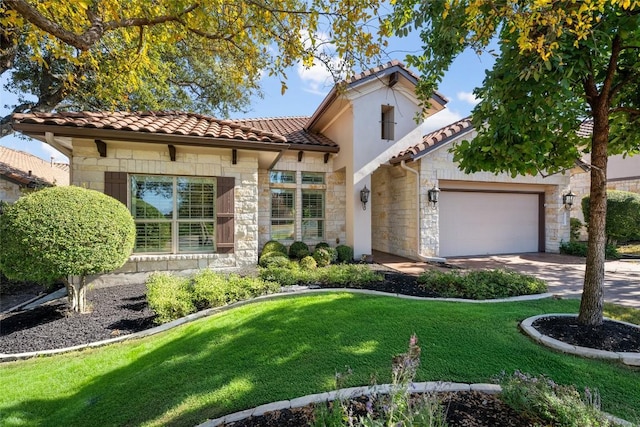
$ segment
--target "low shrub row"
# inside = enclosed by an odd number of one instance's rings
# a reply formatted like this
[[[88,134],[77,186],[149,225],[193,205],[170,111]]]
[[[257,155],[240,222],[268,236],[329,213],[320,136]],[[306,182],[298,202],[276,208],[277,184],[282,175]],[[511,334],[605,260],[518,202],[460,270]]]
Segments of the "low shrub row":
[[[353,250],[350,246],[344,245],[339,245],[333,249],[327,242],[321,242],[315,245],[313,253],[306,243],[299,241],[293,242],[288,249],[284,244],[276,241],[269,241],[263,247],[258,264],[262,267],[270,267],[272,266],[285,267],[288,260],[293,260],[300,261],[309,257],[315,261],[315,265],[307,259],[305,263],[309,268],[324,267],[331,264],[340,263],[349,263],[353,261]]]
[[[362,287],[370,283],[381,282],[385,278],[380,274],[372,271],[368,265],[349,264],[335,265],[330,265],[323,268],[307,268],[306,263],[312,261],[304,261],[308,258],[304,258],[300,263],[293,261],[289,261],[289,265],[281,266],[272,265],[268,267],[260,269],[260,277],[264,280],[278,282],[281,286],[304,285],[315,284],[348,287]]]
[[[146,283],[148,305],[157,314],[156,323],[165,323],[185,316],[198,310],[221,306],[267,294],[277,292],[281,289],[278,283],[252,277],[244,277],[234,274],[226,275],[209,270],[203,270],[190,277],[182,277],[163,272],[152,274]]]
[[[445,272],[434,270],[430,270],[421,274],[418,279],[419,285],[434,291],[443,297],[452,298],[483,299],[505,298],[515,296],[543,293],[547,291],[547,286],[545,282],[535,277],[507,270],[487,270],[471,271],[463,273],[456,271]]]
[[[587,249],[588,247],[587,242],[575,241],[570,241],[568,242],[561,242],[560,247],[560,253],[563,254],[585,257],[587,256]],[[620,255],[615,245],[607,244],[605,250],[605,258],[612,260],[619,259]]]

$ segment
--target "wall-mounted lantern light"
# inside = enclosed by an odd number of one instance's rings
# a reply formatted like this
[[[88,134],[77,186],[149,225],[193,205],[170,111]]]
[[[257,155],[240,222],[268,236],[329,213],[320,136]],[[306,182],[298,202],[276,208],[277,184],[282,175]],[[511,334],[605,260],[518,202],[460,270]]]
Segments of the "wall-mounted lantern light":
[[[367,204],[369,200],[370,191],[365,185],[363,189],[360,192],[360,201],[362,202],[362,206],[363,210],[366,210],[366,204]]]
[[[428,190],[428,200],[432,205],[434,207],[438,204],[440,190],[435,184],[434,187]]]
[[[571,210],[576,194],[575,194],[570,190],[569,189],[569,193],[565,194],[562,196],[563,200],[563,203],[566,209]]]

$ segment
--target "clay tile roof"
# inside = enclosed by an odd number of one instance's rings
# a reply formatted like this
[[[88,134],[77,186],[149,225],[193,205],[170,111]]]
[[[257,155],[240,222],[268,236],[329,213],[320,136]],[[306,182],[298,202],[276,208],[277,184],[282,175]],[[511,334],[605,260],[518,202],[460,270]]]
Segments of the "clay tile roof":
[[[59,186],[69,185],[69,166],[66,164],[48,162],[38,157],[28,153],[0,146],[0,175],[12,181],[22,185],[61,185]]]
[[[350,84],[364,79],[368,77],[373,76],[383,71],[396,66],[401,68],[405,71],[412,77],[418,80],[419,76],[410,70],[401,62],[397,60],[393,60],[389,62],[361,72],[361,73],[355,75],[345,81],[346,84]]]
[[[592,135],[593,131],[593,122],[592,120],[588,120],[581,123],[579,128],[577,132],[578,136],[583,137],[589,137]]]
[[[76,112],[13,114],[13,123],[19,124],[23,123],[30,124],[53,125],[68,127],[101,129],[186,136],[229,139],[270,143],[287,143],[286,137],[271,131],[244,126],[235,121],[218,119],[200,114],[180,112],[120,112]]]
[[[267,118],[243,119],[233,120],[237,123],[252,128],[270,132],[284,136],[289,143],[294,144],[334,147],[338,147],[338,145],[324,135],[307,131],[303,128],[310,117],[282,117],[280,118]]]
[[[427,152],[431,149],[448,141],[473,128],[471,117],[467,117],[428,134],[424,136],[422,143],[409,148],[399,153],[390,160],[390,163],[398,163],[403,160],[414,160]]]

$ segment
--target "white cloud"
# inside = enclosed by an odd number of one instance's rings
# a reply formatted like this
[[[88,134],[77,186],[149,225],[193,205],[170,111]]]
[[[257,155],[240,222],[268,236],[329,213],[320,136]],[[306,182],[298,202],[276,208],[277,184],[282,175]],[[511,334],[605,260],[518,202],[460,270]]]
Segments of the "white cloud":
[[[316,55],[327,58],[328,65],[316,59],[311,67],[306,67],[300,62],[297,66],[297,72],[300,79],[304,85],[302,89],[307,92],[324,96],[334,84],[334,79],[329,67],[334,70],[339,70],[341,65],[340,60],[335,55],[335,46],[330,43],[330,38],[328,34],[323,32],[314,33]],[[301,35],[305,48],[312,49],[311,38],[309,33],[305,31]]]
[[[481,100],[475,96],[472,92],[466,92],[462,91],[457,93],[457,99],[461,101],[463,101],[474,106],[478,104]]]
[[[427,118],[423,124],[423,133],[426,134],[444,127],[453,123],[463,118],[461,114],[452,110],[446,108]]]

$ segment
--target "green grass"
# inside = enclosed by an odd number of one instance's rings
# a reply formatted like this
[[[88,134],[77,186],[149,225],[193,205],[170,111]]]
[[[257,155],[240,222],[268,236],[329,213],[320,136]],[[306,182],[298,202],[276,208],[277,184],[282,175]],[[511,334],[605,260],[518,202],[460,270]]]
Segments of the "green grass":
[[[560,383],[599,388],[605,410],[634,421],[640,421],[640,372],[617,363],[585,359],[561,354],[535,344],[518,330],[517,322],[532,315],[554,312],[577,312],[579,302],[575,300],[547,300],[494,304],[472,304],[416,301],[338,293],[326,293],[292,297],[251,304],[177,328],[157,336],[86,351],[0,364],[0,426],[40,425],[64,426],[111,425],[177,425],[192,426],[207,419],[266,403],[334,389],[334,373],[350,367],[354,370],[347,385],[368,384],[373,374],[381,384],[390,381],[391,356],[405,351],[410,334],[417,333],[422,349],[422,363],[416,381],[488,382],[503,371],[512,372],[517,369],[536,375],[545,374]]]

